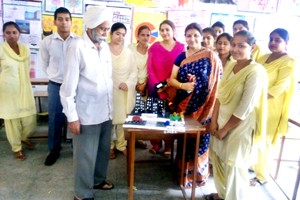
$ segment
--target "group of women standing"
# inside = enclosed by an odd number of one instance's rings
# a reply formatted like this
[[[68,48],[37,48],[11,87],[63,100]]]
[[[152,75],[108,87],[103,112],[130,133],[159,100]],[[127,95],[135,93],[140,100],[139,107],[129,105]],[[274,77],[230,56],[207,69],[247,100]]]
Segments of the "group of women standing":
[[[174,35],[175,27],[172,21],[166,20],[160,24],[159,29],[162,40],[154,43],[149,49],[150,28],[146,26],[141,26],[138,31],[137,39],[138,43],[125,48],[124,39],[127,31],[125,25],[121,23],[112,24],[110,35],[111,39],[109,45],[112,57],[113,73],[114,114],[113,119],[114,128],[112,134],[116,133],[116,142],[111,138],[111,158],[115,158],[114,148],[127,156],[126,143],[122,125],[134,106],[136,91],[150,96],[173,102],[177,112],[183,112],[197,120],[208,129],[201,135],[198,156],[198,160],[194,161],[193,151],[195,144],[195,140],[189,139],[186,158],[184,187],[188,188],[192,186],[192,171],[197,170],[197,186],[204,185],[209,175],[209,157],[212,162],[215,184],[218,193],[207,195],[205,199],[247,199],[248,174],[249,162],[253,149],[257,147],[257,161],[253,168],[256,175],[251,184],[268,182],[268,171],[270,164],[271,152],[279,137],[287,133],[288,112],[294,87],[294,80],[295,60],[287,54],[287,47],[289,36],[286,30],[278,28],[270,33],[269,48],[271,52],[253,60],[252,55],[256,45],[254,36],[246,30],[237,31],[233,37],[225,33],[218,35],[215,46],[220,56],[211,48],[202,47],[203,32],[198,23],[190,23],[184,31],[187,47],[175,39]],[[22,161],[25,157],[21,147],[21,142],[30,147],[27,138],[34,129],[35,125],[35,107],[29,79],[29,50],[18,42],[20,31],[16,23],[5,23],[3,27],[5,42],[0,45],[0,118],[5,119],[6,132],[16,158]],[[152,147],[149,152],[156,154],[163,146],[162,141],[151,141]],[[164,155],[170,155],[172,141],[165,141]],[[176,162],[180,163],[182,144],[178,141]],[[172,87],[176,89],[176,95],[171,100],[168,91]],[[166,87],[157,89],[156,85],[166,81]],[[197,162],[198,169],[193,169],[193,162]]]
[[[198,156],[198,160],[193,160],[193,151],[195,144],[194,139],[189,140],[184,169],[184,187],[188,188],[192,186],[192,171],[197,170],[197,178],[196,183],[198,187],[204,185],[209,175],[209,157],[212,162],[215,184],[218,193],[205,196],[206,199],[245,199],[250,198],[246,190],[249,185],[248,170],[253,163],[249,162],[254,157],[258,158],[256,163],[252,166],[256,174],[254,181],[260,183],[267,181],[268,164],[265,163],[271,159],[270,152],[280,135],[286,134],[288,110],[293,89],[295,60],[287,55],[286,49],[288,41],[288,32],[283,29],[275,29],[270,35],[269,48],[272,53],[259,57],[252,52],[258,48],[254,36],[247,30],[236,31],[233,37],[227,33],[223,33],[218,36],[214,48],[206,48],[201,45],[203,36],[203,32],[198,23],[189,24],[185,30],[186,47],[175,39],[174,35],[175,27],[171,21],[165,20],[160,25],[159,29],[162,41],[156,42],[149,48],[147,62],[143,61],[147,70],[148,77],[142,81],[147,87],[148,96],[156,97],[174,103],[177,111],[191,116],[200,122],[203,126],[207,127],[207,131],[201,135]],[[154,154],[162,149],[163,145],[162,141],[151,141],[152,147],[149,151]],[[182,143],[178,140],[176,163],[180,172]],[[169,155],[171,141],[165,141],[163,155]],[[172,87],[176,89],[176,95],[171,100],[168,91]],[[165,87],[157,89],[156,85],[163,82],[167,83]],[[192,168],[195,161],[198,165],[197,169]],[[141,83],[137,81],[136,90]],[[268,107],[272,107],[272,111],[268,111]],[[259,153],[253,156],[253,152]],[[256,56],[254,61],[252,55]]]
[[[137,44],[132,44],[127,47],[123,45],[127,31],[127,29],[125,25],[121,23],[116,23],[112,25],[110,35],[111,39],[109,46],[111,51],[113,72],[112,74],[113,82],[114,107],[113,116],[113,127],[111,141],[110,159],[116,158],[115,149],[127,157],[126,141],[124,135],[124,131],[122,126],[127,116],[132,110],[134,108],[136,92],[139,92],[144,95],[146,91],[148,76],[146,64],[148,56],[148,48],[150,36],[150,28],[147,26],[140,26],[137,32]],[[146,144],[141,141],[138,143],[145,148]],[[116,134],[116,140],[114,140],[114,134]]]

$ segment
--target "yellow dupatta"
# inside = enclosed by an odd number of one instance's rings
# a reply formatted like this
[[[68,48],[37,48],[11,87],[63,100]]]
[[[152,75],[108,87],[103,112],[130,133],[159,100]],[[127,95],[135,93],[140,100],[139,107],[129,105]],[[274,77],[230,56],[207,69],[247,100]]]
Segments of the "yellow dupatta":
[[[12,83],[10,87],[17,87],[18,94],[14,94],[20,98],[13,104],[14,109],[5,109],[3,114],[6,119],[10,119],[28,116],[36,113],[35,103],[34,101],[29,74],[30,62],[30,52],[28,48],[24,45],[20,43],[18,43],[19,50],[20,54],[16,54],[6,41],[1,44],[4,54],[8,61],[8,65],[13,64],[11,65],[17,66],[17,72],[18,74],[16,82]],[[7,102],[7,106],[8,106],[14,103],[14,102]],[[17,62],[11,62],[15,60]],[[6,79],[10,79],[8,76]],[[5,100],[9,101],[9,99]]]
[[[267,108],[267,89],[268,91],[267,82],[267,74],[262,66],[254,62],[250,63],[251,64],[241,70],[234,76],[229,78],[229,76],[232,71],[234,66],[235,66],[236,62],[232,62],[224,69],[224,74],[220,83],[218,91],[218,95],[217,97],[220,103],[221,104],[225,104],[229,103],[235,94],[237,87],[235,86],[244,83],[248,75],[255,71],[259,71],[258,75],[260,76],[261,84],[263,85],[259,101],[255,108],[257,122],[256,120],[256,127],[254,139],[254,143],[259,143],[264,144],[265,139],[266,135],[266,130]]]
[[[268,58],[271,54],[264,54],[266,55],[262,56],[259,62],[264,65],[265,68],[269,77],[273,74],[277,74],[280,67],[281,66],[291,67],[293,69],[293,73],[289,74],[291,75],[285,79],[280,80],[280,82],[284,82],[288,79],[290,79],[290,86],[284,91],[285,95],[283,105],[281,116],[281,118],[278,125],[278,130],[273,138],[272,143],[272,144],[276,144],[280,134],[281,135],[285,136],[287,134],[288,130],[288,125],[289,111],[291,102],[295,87],[296,81],[295,73],[294,72],[296,64],[296,60],[291,57],[287,55],[283,56],[280,58],[275,60],[270,63],[265,63]],[[280,91],[280,87],[275,87],[269,86],[272,87],[272,92],[277,93],[276,91]]]

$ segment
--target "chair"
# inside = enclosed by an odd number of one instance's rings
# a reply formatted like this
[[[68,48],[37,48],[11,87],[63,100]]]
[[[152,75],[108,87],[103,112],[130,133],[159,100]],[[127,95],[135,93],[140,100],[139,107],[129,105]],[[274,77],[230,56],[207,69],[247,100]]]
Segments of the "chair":
[[[279,154],[277,159],[277,163],[276,168],[274,179],[277,179],[280,167],[281,162],[283,161],[294,162],[298,162],[298,170],[295,184],[294,189],[293,196],[292,200],[296,200],[299,185],[300,177],[300,157],[298,160],[282,159],[282,157],[284,146],[286,140],[300,140],[300,134],[299,137],[295,136],[295,137],[287,135],[288,136],[282,136],[281,138],[281,142]],[[292,119],[289,119],[289,123],[293,124],[294,125],[298,128],[300,128],[300,122],[298,122]]]
[[[41,98],[47,98],[48,96],[48,92],[46,91],[34,91],[34,97],[37,101],[38,108],[38,112],[39,114],[43,113],[42,111]],[[46,112],[45,112],[44,115],[48,113]]]
[[[47,121],[48,117],[48,113],[47,111],[43,111],[42,106],[41,98],[48,98],[48,92],[46,90],[40,91],[36,90],[38,91],[34,91],[34,97],[36,101],[37,107],[37,113],[38,119],[43,119],[42,122]],[[67,141],[67,124],[66,121],[63,125],[62,130],[62,135],[63,141]],[[47,137],[47,135],[45,136],[40,136],[43,137]]]

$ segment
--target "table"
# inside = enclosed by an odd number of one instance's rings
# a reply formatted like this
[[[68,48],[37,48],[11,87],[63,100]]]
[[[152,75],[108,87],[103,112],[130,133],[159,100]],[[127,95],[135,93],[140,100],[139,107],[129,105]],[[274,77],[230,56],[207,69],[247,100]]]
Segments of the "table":
[[[31,79],[31,84],[34,85],[48,85],[49,80],[47,79],[49,78],[31,78],[30,81]]]
[[[139,128],[132,128],[124,127],[125,137],[128,141],[127,145],[128,149],[127,165],[129,190],[128,197],[129,200],[133,200],[134,194],[134,175],[135,171],[134,167],[135,161],[135,141],[138,140],[166,139],[176,139],[183,136],[183,148],[181,168],[180,186],[185,199],[186,199],[186,195],[185,190],[183,186],[184,166],[185,157],[186,149],[186,142],[188,134],[193,134],[193,137],[196,137],[196,141],[195,156],[194,160],[197,160],[198,154],[199,149],[200,137],[201,132],[205,131],[205,128],[201,126],[201,124],[196,120],[190,117],[185,117],[185,131],[183,132],[171,133],[167,133],[163,130],[155,130]],[[194,174],[191,198],[193,200],[195,199],[195,194],[196,180],[197,170],[194,170]],[[197,169],[197,162],[194,163],[194,168]]]
[[[49,96],[48,95],[47,91],[35,91],[34,89],[33,94],[34,92],[34,97],[38,99],[39,114],[40,113],[42,113],[41,102],[40,98],[43,97],[45,98]],[[30,80],[32,85],[34,86],[39,85],[48,85],[49,81],[48,78],[31,78]]]

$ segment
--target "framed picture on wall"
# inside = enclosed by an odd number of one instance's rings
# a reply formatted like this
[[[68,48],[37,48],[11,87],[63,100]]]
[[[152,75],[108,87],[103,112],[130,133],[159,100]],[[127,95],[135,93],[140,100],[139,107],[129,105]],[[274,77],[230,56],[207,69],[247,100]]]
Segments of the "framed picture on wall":
[[[41,40],[41,15],[42,3],[40,2],[19,1],[18,4],[12,3],[4,3],[2,4],[3,14],[3,22],[12,21],[16,22],[20,28],[22,34],[20,36],[20,42],[25,44],[31,49],[38,48],[38,45]]]
[[[132,39],[132,30],[131,28],[132,24],[133,8],[130,6],[106,6],[111,9],[113,13],[112,19],[112,23],[120,22],[124,24],[127,28],[127,33],[125,37],[125,45],[127,45],[131,43]]]
[[[168,10],[167,18],[172,21],[174,22],[176,28],[176,32],[175,34],[176,40],[185,44],[186,43],[184,33],[186,26],[191,23],[196,22],[203,28],[207,27],[208,25],[209,20],[210,16],[210,13],[204,10],[197,10],[199,11],[193,10],[170,10],[169,12]]]
[[[82,15],[83,13],[83,0],[65,0],[65,7],[73,14],[77,14]]]
[[[69,10],[71,14],[82,15],[83,13],[83,0],[49,0],[45,1],[44,2],[44,11],[47,12],[54,13],[56,9],[60,7],[64,7],[68,9]]]
[[[44,5],[45,12],[55,12],[56,9],[60,7],[64,7],[64,0],[47,0],[49,1],[44,1],[45,4]]]

